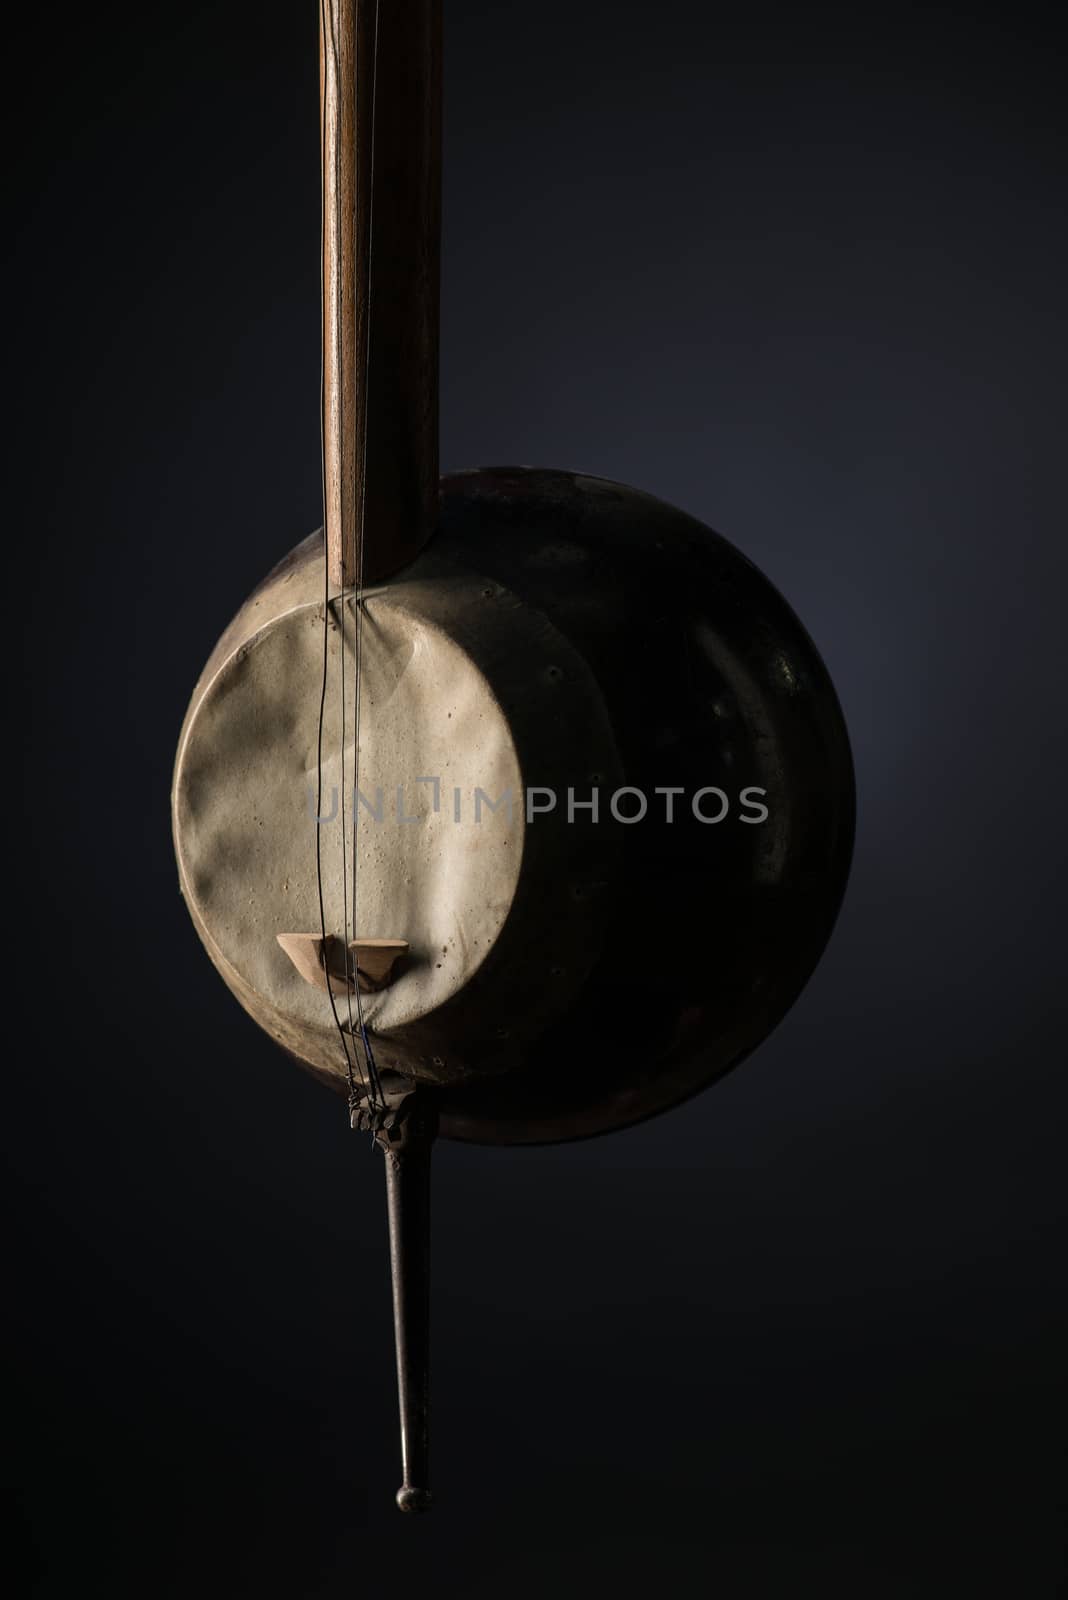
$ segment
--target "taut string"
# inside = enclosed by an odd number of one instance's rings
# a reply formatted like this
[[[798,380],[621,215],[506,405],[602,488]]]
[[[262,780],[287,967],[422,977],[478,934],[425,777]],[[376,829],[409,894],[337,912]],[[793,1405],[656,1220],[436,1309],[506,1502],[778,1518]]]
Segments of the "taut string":
[[[353,884],[352,893],[353,941],[357,936],[357,820],[359,801],[360,736],[364,602],[362,597],[365,543],[368,415],[370,384],[373,275],[373,237],[374,217],[375,137],[380,0],[375,0],[374,31],[372,50],[368,208],[367,288],[364,322],[364,372],[361,433],[361,469],[359,481],[358,534],[354,553],[355,595],[355,628],[354,783],[352,829]],[[373,1101],[382,1102],[380,1082],[365,1019],[359,982],[356,951],[349,946],[352,959],[351,985],[356,994],[357,1014]]]
[[[321,356],[320,431],[324,545],[323,666],[317,741],[316,866],[323,958],[327,962],[328,941],[324,899],[321,840],[323,735],[328,676],[330,595],[330,581],[327,533],[326,400],[325,348]],[[321,118],[322,148],[325,156],[327,141],[328,74],[332,73],[336,87],[340,71],[332,0],[321,0],[320,11],[324,50],[324,78]],[[346,947],[346,975],[348,971],[348,938],[346,836],[344,805],[345,769],[345,644],[343,620],[340,632],[341,673],[341,804],[342,874],[344,943]],[[355,1050],[350,1054],[346,1033],[338,1014],[327,966],[326,987],[332,1013],[345,1056],[350,1109],[360,1101],[354,1069],[359,1072],[361,1091],[369,1090]],[[324,159],[322,178],[321,260],[322,308],[324,330],[326,321],[325,237],[328,220],[326,167]],[[334,138],[335,198],[340,193],[340,138],[336,129]],[[337,385],[338,435],[343,436],[342,426],[344,398],[342,386]],[[340,234],[340,208],[335,202],[332,220],[336,233]],[[335,117],[340,116],[340,95],[334,94]],[[351,994],[349,998],[349,1030],[352,1034]],[[335,254],[340,261],[340,243]],[[339,339],[341,319],[337,317]],[[329,28],[326,9],[329,5]]]

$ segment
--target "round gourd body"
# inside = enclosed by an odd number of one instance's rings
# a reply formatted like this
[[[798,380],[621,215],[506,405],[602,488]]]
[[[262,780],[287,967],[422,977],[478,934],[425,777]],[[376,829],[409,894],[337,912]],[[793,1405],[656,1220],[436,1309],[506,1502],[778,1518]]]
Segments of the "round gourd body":
[[[321,536],[307,538],[258,587],[223,635],[197,685],[182,731],[174,780],[174,827],[181,886],[202,941],[231,990],[267,1033],[326,1083],[346,1089],[345,1058],[327,994],[304,981],[276,940],[279,933],[320,931],[316,854],[318,832],[327,930],[339,936],[406,939],[410,953],[387,987],[361,998],[378,1065],[438,1086],[443,1134],[485,1142],[536,1142],[610,1131],[679,1102],[742,1060],[784,1015],[817,963],[837,915],[853,848],[854,790],[848,739],[831,681],[810,639],[780,594],[734,547],[685,514],[618,484],[560,472],[500,468],[444,478],[438,532],[416,560],[388,583],[325,607],[327,674],[320,778],[318,731],[323,665],[325,585]]]

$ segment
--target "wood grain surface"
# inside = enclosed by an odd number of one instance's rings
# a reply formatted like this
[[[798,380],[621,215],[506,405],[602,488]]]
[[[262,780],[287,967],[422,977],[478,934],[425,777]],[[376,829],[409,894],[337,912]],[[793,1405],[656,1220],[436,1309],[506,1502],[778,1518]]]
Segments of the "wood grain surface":
[[[323,328],[325,509],[330,582],[336,588],[380,581],[410,563],[433,531],[437,510],[441,111],[441,21],[439,0],[405,0],[376,6],[375,0],[321,0],[320,74],[323,140]]]

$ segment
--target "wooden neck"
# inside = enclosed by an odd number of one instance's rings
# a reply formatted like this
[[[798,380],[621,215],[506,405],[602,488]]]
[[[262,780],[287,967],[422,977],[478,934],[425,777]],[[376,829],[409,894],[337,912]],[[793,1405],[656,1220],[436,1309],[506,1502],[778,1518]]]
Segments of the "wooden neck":
[[[411,562],[435,528],[438,493],[438,377],[441,80],[441,0],[320,0],[320,61],[323,179],[323,426],[326,544],[331,586],[341,588],[381,581]]]

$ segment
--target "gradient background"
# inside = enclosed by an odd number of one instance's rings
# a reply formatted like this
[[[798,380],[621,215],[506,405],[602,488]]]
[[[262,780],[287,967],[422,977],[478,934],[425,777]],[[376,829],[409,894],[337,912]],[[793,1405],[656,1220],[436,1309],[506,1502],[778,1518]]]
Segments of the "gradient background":
[[[597,1143],[512,1153],[442,1146],[436,1167],[435,1514],[415,1523],[395,1514],[395,1409],[381,1163],[348,1135],[343,1109],[259,1036],[209,967],[178,896],[167,825],[170,764],[185,701],[215,637],[255,580],[319,520],[316,5],[49,8],[7,87],[25,98],[9,192],[21,284],[8,301],[19,431],[12,479],[25,504],[9,529],[32,722],[16,758],[27,792],[11,851],[26,903],[13,917],[5,1142],[17,1189],[6,1329],[30,1429],[4,1451],[41,1595],[310,1597],[457,1592],[481,1599],[597,1594],[1052,1598],[1062,1575],[1064,1124],[1065,127],[1054,9],[1014,6],[980,23],[964,7],[905,9],[449,0],[447,20],[442,463],[569,466],[635,483],[699,515],[741,545],[797,607],[834,674],[854,740],[861,803],[856,866],[843,916],[818,974],[777,1034],[732,1078],[675,1114]]]

